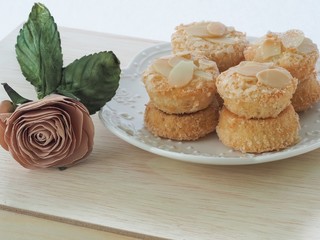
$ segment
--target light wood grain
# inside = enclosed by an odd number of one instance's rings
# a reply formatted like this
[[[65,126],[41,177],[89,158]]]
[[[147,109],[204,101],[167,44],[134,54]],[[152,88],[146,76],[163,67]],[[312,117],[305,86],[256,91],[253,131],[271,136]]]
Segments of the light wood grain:
[[[0,150],[0,208],[21,211],[35,216],[48,217],[52,220],[85,225],[109,232],[116,232],[129,236],[152,238],[189,239],[318,239],[320,235],[320,149],[303,155],[284,160],[257,165],[237,166],[209,166],[182,162],[158,156],[139,149],[119,139],[103,127],[97,116],[93,116],[96,132],[94,150],[86,162],[65,171],[60,171],[53,169],[34,171],[23,169],[13,160],[7,152]],[[66,63],[81,55],[100,50],[114,50],[124,68],[139,51],[157,42],[78,30],[61,28],[62,43]],[[14,48],[15,32],[0,43],[0,80],[10,82],[19,92],[27,97],[32,96],[32,87],[23,79],[15,59]],[[6,96],[1,91],[1,100]]]
[[[128,237],[89,228],[82,227],[50,220],[35,217],[12,212],[0,210],[0,239],[21,240],[36,240],[34,239],[43,240],[59,240],[63,239],[74,240],[103,240],[107,239],[118,240],[133,240],[138,238]]]

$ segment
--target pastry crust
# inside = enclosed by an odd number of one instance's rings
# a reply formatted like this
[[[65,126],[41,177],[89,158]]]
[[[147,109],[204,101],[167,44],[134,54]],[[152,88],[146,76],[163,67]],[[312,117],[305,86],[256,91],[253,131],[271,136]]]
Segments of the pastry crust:
[[[243,52],[248,43],[245,33],[235,31],[233,27],[227,27],[227,34],[223,37],[227,41],[218,41],[214,42],[207,37],[202,37],[189,35],[185,30],[189,27],[200,26],[204,24],[208,24],[211,22],[195,22],[188,24],[182,24],[176,27],[174,32],[171,37],[171,42],[172,48],[174,53],[186,51],[191,51],[194,55],[198,56],[202,56],[207,58],[216,62],[220,72],[222,72],[233,66],[234,66],[241,62],[244,58]]]
[[[300,112],[304,111],[308,109],[318,102],[320,101],[320,83],[318,79],[317,80],[317,76],[316,72],[313,72],[309,77],[307,80],[303,81],[298,84],[297,89],[293,96],[292,100],[292,104],[295,110],[295,111]]]
[[[290,104],[290,100],[294,92],[295,92],[298,80],[292,77],[285,69],[265,63],[243,62],[238,65],[220,74],[216,80],[217,90],[224,101],[225,108],[238,115],[247,118],[264,118],[275,117]],[[287,73],[290,78],[290,82],[281,89],[267,85],[258,81],[257,77],[243,75],[237,72],[241,67],[253,64],[259,66],[259,65],[264,66],[268,69],[275,69]]]
[[[216,129],[219,139],[227,146],[245,153],[258,153],[281,150],[297,143],[299,139],[298,133],[300,129],[299,118],[292,105],[289,105],[286,109],[279,114],[276,118],[258,119],[247,119],[236,115],[228,110],[224,107],[220,112],[219,123]]]
[[[192,113],[207,108],[213,101],[217,92],[216,90],[215,79],[220,74],[215,62],[200,58],[194,58],[193,61],[196,67],[209,74],[213,77],[209,80],[199,76],[193,75],[192,80],[187,85],[180,87],[176,87],[169,84],[168,78],[155,70],[152,63],[143,74],[143,81],[150,99],[158,109],[169,114],[175,114]]]
[[[281,37],[284,33],[279,33],[269,32],[264,36],[257,41],[253,43],[248,45],[244,52],[245,60],[249,61],[268,62],[272,62],[279,66],[284,68],[288,70],[292,75],[294,77],[302,81],[308,76],[312,74],[315,69],[315,65],[319,56],[318,48],[309,38],[305,38],[304,48],[298,47],[285,47],[282,42]],[[266,58],[262,56],[263,54],[263,46],[266,42],[275,46],[280,46],[280,53]]]
[[[218,123],[219,109],[218,105],[216,101],[205,109],[194,113],[186,114],[167,114],[163,112],[156,108],[152,101],[147,104],[144,116],[144,122],[147,129],[153,134],[157,136],[174,140],[195,140],[200,138],[214,131]]]

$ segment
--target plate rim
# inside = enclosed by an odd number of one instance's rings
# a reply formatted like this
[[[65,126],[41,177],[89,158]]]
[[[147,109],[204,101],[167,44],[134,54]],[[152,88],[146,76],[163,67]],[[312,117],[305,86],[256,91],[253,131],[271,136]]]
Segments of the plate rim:
[[[294,149],[290,152],[285,151],[279,151],[271,155],[256,155],[250,158],[245,156],[241,157],[224,157],[226,156],[219,157],[205,156],[174,152],[169,152],[165,150],[148,145],[139,141],[134,138],[130,137],[123,132],[117,130],[114,126],[106,124],[106,122],[102,121],[104,126],[121,139],[127,142],[132,145],[148,152],[161,156],[185,162],[189,162],[193,163],[213,165],[248,165],[276,161],[300,155],[314,150],[320,148],[320,142],[316,142],[307,146],[308,147]],[[101,110],[99,113],[99,118],[102,120],[103,118]],[[238,162],[239,159],[243,160]],[[189,158],[185,158],[186,155]],[[235,164],[234,161],[238,161]],[[216,160],[213,162],[211,161]],[[226,162],[224,161],[229,160]]]

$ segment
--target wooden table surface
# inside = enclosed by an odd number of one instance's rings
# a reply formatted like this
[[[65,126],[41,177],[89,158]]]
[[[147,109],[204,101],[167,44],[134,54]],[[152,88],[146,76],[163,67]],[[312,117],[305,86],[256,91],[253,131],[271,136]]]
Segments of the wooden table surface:
[[[320,149],[290,159],[255,165],[233,166],[202,165],[178,161],[151,154],[133,146],[115,136],[103,126],[97,115],[93,116],[96,131],[94,150],[85,162],[62,172],[56,169],[34,170],[27,170],[18,165],[6,151],[0,149],[0,239],[163,239],[320,239]],[[142,50],[158,43],[154,41],[65,28],[60,28],[65,64],[85,54],[105,50],[113,50],[120,60],[124,69],[132,58]],[[16,30],[0,43],[0,82],[7,82],[26,98],[35,98],[33,88],[22,76],[15,57],[14,46],[18,30]],[[1,88],[0,100],[8,98]]]

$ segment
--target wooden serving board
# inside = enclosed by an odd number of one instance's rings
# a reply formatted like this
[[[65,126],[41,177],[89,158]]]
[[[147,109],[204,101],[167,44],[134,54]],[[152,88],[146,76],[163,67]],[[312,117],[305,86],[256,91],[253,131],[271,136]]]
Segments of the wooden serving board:
[[[93,116],[96,131],[94,150],[85,162],[64,171],[54,169],[36,170],[28,170],[18,165],[6,151],[0,149],[0,239],[8,235],[8,219],[20,229],[19,224],[26,218],[35,222],[38,227],[49,227],[46,221],[53,221],[55,226],[62,224],[68,229],[77,231],[76,226],[108,233],[111,240],[117,235],[127,236],[122,239],[137,238],[175,239],[317,239],[320,235],[320,168],[319,149],[306,154],[284,160],[257,165],[235,166],[226,166],[204,165],[182,162],[158,156],[139,149],[116,137],[103,126],[97,115]],[[60,29],[65,64],[86,54],[111,49],[120,59],[122,68],[126,67],[136,54],[159,42],[155,41],[65,28]],[[0,42],[0,82],[7,82],[26,98],[35,98],[33,87],[23,78],[16,60],[14,48],[18,29]],[[6,95],[1,88],[0,99],[7,99]],[[55,239],[53,231],[50,236]]]

